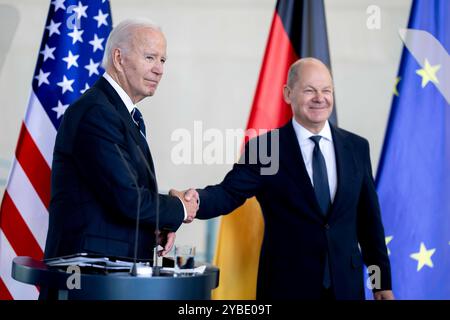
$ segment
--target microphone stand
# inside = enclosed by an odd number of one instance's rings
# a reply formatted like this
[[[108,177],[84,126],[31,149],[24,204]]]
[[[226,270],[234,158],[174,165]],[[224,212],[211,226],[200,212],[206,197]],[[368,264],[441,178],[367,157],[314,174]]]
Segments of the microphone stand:
[[[148,162],[143,153],[139,145],[137,145],[138,152],[142,160],[145,164],[148,171],[155,184],[156,194],[155,204],[156,208],[156,213],[155,236],[155,241],[156,247],[154,250],[154,255],[153,253],[154,258],[153,265],[153,274],[158,277],[160,273],[160,269],[158,265],[158,256],[157,254],[160,230],[159,229],[159,191],[157,182],[156,178],[151,169]]]
[[[133,277],[138,275],[137,264],[137,254],[139,234],[140,209],[141,199],[141,192],[140,188],[138,184],[137,177],[132,173],[131,169],[128,164],[118,144],[114,144],[129,174],[136,186],[138,198],[137,202],[136,215],[136,222],[135,237],[134,256],[133,265],[130,273]]]

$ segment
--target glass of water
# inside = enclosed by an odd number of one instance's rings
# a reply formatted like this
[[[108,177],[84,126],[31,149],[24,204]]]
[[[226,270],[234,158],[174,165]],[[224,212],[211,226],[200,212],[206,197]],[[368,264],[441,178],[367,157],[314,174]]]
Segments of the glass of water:
[[[194,259],[195,255],[195,246],[189,245],[181,245],[179,246],[175,246],[175,275],[182,274],[184,269],[193,269],[195,263]]]

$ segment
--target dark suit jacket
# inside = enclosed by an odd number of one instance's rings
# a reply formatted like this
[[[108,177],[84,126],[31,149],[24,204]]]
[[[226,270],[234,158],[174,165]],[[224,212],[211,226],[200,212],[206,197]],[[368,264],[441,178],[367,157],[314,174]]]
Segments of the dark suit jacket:
[[[388,257],[378,201],[373,181],[368,142],[359,136],[331,126],[336,158],[338,183],[336,195],[330,211],[326,217],[321,214],[291,121],[285,125],[279,131],[279,152],[279,169],[275,175],[260,175],[264,163],[256,150],[263,136],[268,142],[270,151],[273,132],[252,140],[246,146],[244,155],[247,160],[245,164],[240,160],[226,176],[222,183],[199,190],[200,198],[200,209],[197,214],[197,218],[204,219],[228,213],[242,204],[249,197],[256,196],[261,206],[265,222],[265,230],[259,265],[257,291],[257,298],[294,299],[317,299],[321,296],[326,252],[328,251],[331,269],[331,274],[335,297],[339,299],[364,299],[363,262],[367,265],[379,265],[381,272],[381,289],[391,289],[390,265]],[[247,161],[253,158],[259,161]]]
[[[139,152],[137,146],[143,151],[154,177],[154,169],[151,154],[145,139],[141,136],[126,107],[112,86],[103,77],[79,99],[67,109],[57,134],[53,157],[51,189],[51,200],[49,210],[49,227],[45,251],[46,258],[82,252],[87,252],[126,257],[133,257],[138,197],[137,187],[129,172],[136,178],[140,191],[140,226],[138,258],[151,258],[155,239],[156,199],[159,198],[160,215],[159,224],[161,229],[176,230],[182,222],[184,213],[181,201],[177,198],[157,194],[154,180]],[[125,163],[116,149],[117,144],[125,157]]]

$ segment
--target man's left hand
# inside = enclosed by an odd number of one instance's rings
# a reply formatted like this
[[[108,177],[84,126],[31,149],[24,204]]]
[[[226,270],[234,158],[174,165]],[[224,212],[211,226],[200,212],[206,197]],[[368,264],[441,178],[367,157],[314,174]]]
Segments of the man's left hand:
[[[158,238],[159,239],[158,244],[162,246],[163,248],[164,249],[158,251],[158,256],[163,256],[167,254],[172,248],[174,244],[176,236],[176,232],[166,231],[160,231]]]
[[[393,294],[392,290],[381,290],[383,291],[378,291],[373,294],[374,298],[374,300],[393,300],[395,299]]]

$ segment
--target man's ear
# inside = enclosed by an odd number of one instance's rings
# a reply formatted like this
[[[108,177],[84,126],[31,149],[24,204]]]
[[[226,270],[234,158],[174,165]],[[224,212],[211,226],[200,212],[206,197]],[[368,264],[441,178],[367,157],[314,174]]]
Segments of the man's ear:
[[[121,49],[119,48],[115,48],[113,51],[112,57],[112,61],[115,68],[115,69],[119,71],[123,71],[123,53]]]
[[[290,93],[291,93],[291,89],[286,85],[284,85],[283,88],[283,96],[284,100],[287,104],[291,104]]]

